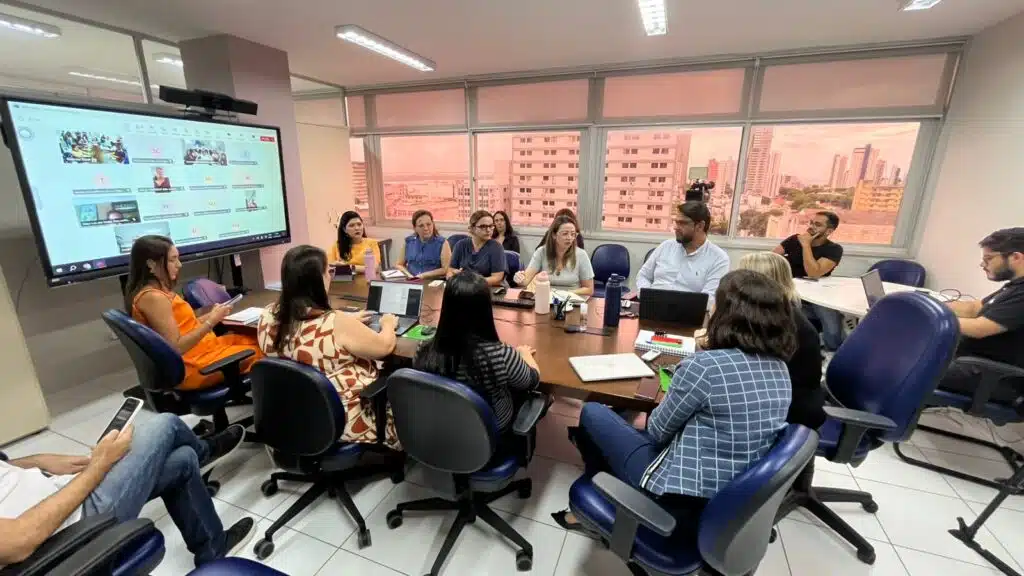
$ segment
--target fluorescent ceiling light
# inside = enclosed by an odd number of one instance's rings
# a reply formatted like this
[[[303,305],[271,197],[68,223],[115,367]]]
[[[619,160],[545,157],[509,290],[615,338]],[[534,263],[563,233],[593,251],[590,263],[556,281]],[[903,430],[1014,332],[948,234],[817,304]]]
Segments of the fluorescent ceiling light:
[[[34,35],[45,38],[57,38],[61,36],[61,30],[59,27],[9,15],[0,13],[0,29],[7,29]]]
[[[75,77],[108,82],[124,85],[135,86],[141,88],[142,84],[139,80],[128,77],[121,77],[113,75],[109,73],[95,71],[91,71],[87,69],[68,70],[68,74]],[[155,89],[159,88],[159,84],[151,84],[151,88]]]
[[[667,32],[667,18],[665,0],[638,0],[639,7],[643,24],[645,31],[648,36],[659,35],[665,35]]]
[[[900,0],[900,11],[913,11],[930,9],[942,1],[940,0]]]
[[[183,68],[183,62],[178,55],[167,53],[156,53],[152,56],[156,62],[173,66]]]
[[[356,25],[345,25],[336,27],[336,37],[351,42],[423,72],[435,71],[436,66],[434,62],[405,49]]]

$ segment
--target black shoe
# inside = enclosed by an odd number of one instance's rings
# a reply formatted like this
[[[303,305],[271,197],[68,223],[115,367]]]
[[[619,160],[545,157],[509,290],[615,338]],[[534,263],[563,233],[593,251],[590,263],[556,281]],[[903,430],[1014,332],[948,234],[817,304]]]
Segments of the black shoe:
[[[251,538],[255,531],[255,522],[253,518],[249,517],[245,517],[237,522],[226,530],[225,537],[226,535],[225,557],[233,556],[239,552]]]
[[[204,473],[210,469],[215,463],[233,452],[244,442],[245,434],[245,429],[242,425],[236,424],[228,427],[222,432],[209,436],[205,441],[208,447],[208,456],[204,461],[200,463],[201,472]]]

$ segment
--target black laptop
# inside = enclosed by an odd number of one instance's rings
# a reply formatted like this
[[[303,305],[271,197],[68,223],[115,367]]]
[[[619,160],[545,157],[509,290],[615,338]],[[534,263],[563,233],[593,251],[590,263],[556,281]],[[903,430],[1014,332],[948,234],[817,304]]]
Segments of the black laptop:
[[[640,291],[639,299],[640,305],[639,320],[679,325],[685,327],[695,328],[703,326],[708,304],[709,296],[704,293],[699,293],[649,288],[645,288]]]

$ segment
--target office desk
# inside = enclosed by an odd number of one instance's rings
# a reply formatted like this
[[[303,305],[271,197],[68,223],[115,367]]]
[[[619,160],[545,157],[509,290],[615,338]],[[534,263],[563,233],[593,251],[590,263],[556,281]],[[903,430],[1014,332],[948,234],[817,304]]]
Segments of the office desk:
[[[801,300],[819,305],[823,307],[833,309],[856,318],[862,318],[867,314],[868,306],[861,279],[857,277],[827,277],[815,282],[804,279],[794,279],[796,288]],[[884,282],[884,286],[886,294],[904,291],[914,291],[922,289],[899,284]]]
[[[529,345],[537,350],[536,359],[540,370],[543,390],[563,396],[604,403],[617,408],[644,411],[652,410],[657,402],[634,397],[642,379],[587,383],[580,380],[568,361],[568,357],[631,352],[640,327],[638,319],[621,319],[619,327],[609,336],[565,333],[563,322],[553,320],[552,315],[537,315],[533,311],[495,306],[494,313],[498,335],[503,342],[511,346]],[[365,302],[358,300],[365,298],[368,292],[368,284],[362,276],[350,282],[334,282],[330,290],[331,304],[336,308],[347,306],[365,307]],[[443,287],[432,287],[428,284],[425,288],[420,323],[436,327],[443,297]],[[235,308],[267,306],[278,298],[279,292],[264,290],[250,292]],[[414,357],[420,342],[400,337],[393,356],[408,361]],[[588,308],[588,326],[600,328],[603,324],[603,299],[591,299]],[[666,330],[677,334],[692,335],[693,331],[670,327],[645,324],[645,328]],[[254,333],[256,327],[224,322],[233,331]],[[663,365],[678,363],[678,358],[663,356],[658,362]],[[577,310],[569,314],[570,325],[578,322]]]

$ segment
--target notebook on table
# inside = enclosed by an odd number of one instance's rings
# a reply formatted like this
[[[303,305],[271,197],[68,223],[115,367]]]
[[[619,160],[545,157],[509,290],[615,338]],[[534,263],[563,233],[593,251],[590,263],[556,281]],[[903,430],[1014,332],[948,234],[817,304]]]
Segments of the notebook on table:
[[[257,325],[262,314],[264,308],[256,307],[251,307],[239,311],[225,317],[225,320],[249,326],[253,326]]]
[[[583,382],[594,382],[598,381],[631,379],[655,376],[654,373],[646,363],[633,353],[571,357],[569,361],[575,372]]]
[[[683,357],[694,354],[696,350],[696,341],[694,338],[669,334],[658,334],[653,331],[647,330],[641,330],[638,335],[634,344],[635,350],[643,352],[654,350],[666,354]]]

